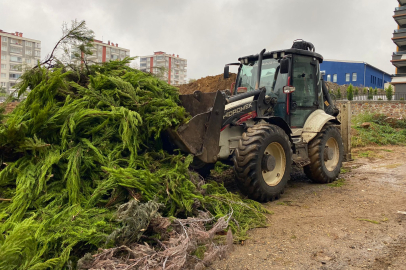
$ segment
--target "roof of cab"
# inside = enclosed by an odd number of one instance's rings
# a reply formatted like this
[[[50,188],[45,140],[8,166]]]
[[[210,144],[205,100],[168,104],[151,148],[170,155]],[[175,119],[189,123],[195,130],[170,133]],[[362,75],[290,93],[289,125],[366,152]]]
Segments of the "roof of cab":
[[[293,54],[307,56],[313,57],[318,59],[321,64],[323,61],[323,56],[317,53],[311,51],[298,49],[285,49],[287,50],[282,50],[267,52],[264,53],[263,58],[264,59],[274,58],[274,54],[276,53],[277,55],[277,59],[282,58],[282,53],[285,55]],[[248,58],[249,61],[256,60],[258,59],[259,55],[260,54],[255,54],[257,55],[251,55],[243,57],[241,57],[237,60],[245,59]]]

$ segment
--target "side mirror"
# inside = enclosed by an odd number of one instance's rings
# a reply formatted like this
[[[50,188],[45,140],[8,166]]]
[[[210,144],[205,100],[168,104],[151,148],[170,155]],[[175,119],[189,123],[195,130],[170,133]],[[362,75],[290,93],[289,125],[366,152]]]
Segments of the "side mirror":
[[[283,89],[283,93],[287,94],[291,93],[295,91],[295,87],[291,86],[285,86]]]
[[[229,71],[229,66],[228,65],[224,67],[224,79],[226,79],[230,78]]]
[[[290,59],[288,58],[283,58],[285,59],[281,59],[280,64],[280,73],[283,74],[287,74],[289,73]]]

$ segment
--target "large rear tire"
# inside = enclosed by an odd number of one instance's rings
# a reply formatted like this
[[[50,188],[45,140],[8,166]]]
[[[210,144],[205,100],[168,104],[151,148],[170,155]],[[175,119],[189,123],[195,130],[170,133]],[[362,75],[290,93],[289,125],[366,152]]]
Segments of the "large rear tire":
[[[278,126],[266,123],[261,123],[249,128],[242,136],[233,158],[236,180],[239,184],[241,191],[251,199],[262,202],[278,199],[283,192],[286,185],[290,177],[292,158],[292,152],[289,138],[285,132]]]
[[[313,182],[320,183],[329,183],[335,180],[338,176],[340,172],[343,160],[344,150],[342,139],[338,129],[330,124],[326,124],[321,131],[315,138],[311,140],[308,146],[310,164],[304,167],[304,171],[307,177],[311,179]]]

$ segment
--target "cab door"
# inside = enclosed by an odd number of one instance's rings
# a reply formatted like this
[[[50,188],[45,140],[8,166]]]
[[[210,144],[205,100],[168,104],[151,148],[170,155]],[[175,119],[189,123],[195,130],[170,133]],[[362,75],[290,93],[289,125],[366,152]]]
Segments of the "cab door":
[[[302,128],[304,125],[308,117],[311,113],[319,108],[318,85],[317,73],[318,67],[317,69],[318,62],[311,57],[297,55],[293,55],[291,79],[291,85],[295,87],[295,91],[291,93],[289,104],[290,108],[289,118],[291,128]]]

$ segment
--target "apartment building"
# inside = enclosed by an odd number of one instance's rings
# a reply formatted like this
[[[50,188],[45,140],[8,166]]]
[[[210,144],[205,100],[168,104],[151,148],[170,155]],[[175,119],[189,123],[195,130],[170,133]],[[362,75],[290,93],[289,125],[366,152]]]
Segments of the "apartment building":
[[[392,83],[395,87],[395,94],[406,94],[406,0],[398,0],[399,6],[395,8],[394,15],[393,17],[398,25],[398,29],[394,31],[392,40],[397,45],[396,52],[393,53],[391,62],[396,68],[396,74],[392,78]]]
[[[140,59],[140,70],[145,72],[149,72],[159,76],[162,79],[168,82],[168,84],[177,85],[186,84],[187,70],[187,60],[178,56],[180,55],[171,54],[167,54],[161,51],[157,51],[153,55],[141,56]]]
[[[88,62],[89,64],[96,63],[101,63],[112,60],[121,60],[125,58],[130,56],[130,50],[118,46],[118,43],[116,43],[108,41],[107,43],[103,43],[103,41],[97,40],[95,39],[93,43],[93,48],[91,49],[92,53],[91,55],[86,55],[85,58]],[[76,62],[81,60],[72,60]]]
[[[24,69],[26,68],[30,68],[36,65],[41,56],[41,41],[24,37],[21,32],[10,33],[0,30],[0,80],[0,87],[6,89],[7,93],[11,93],[13,91],[12,87],[16,84],[21,76]]]

